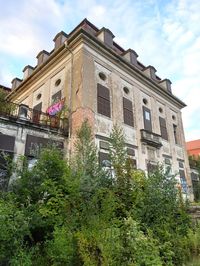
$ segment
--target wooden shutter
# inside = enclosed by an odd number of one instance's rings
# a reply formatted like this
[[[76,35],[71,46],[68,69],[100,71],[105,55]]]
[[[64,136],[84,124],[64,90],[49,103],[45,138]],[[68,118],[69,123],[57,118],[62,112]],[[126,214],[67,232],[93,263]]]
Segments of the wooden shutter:
[[[148,107],[143,106],[143,112],[144,128],[146,130],[152,132],[152,127],[151,118],[151,114],[150,109],[146,108]]]
[[[161,133],[161,137],[166,140],[168,140],[168,135],[166,126],[166,122],[164,118],[160,117],[159,116],[160,129]]]
[[[131,101],[123,97],[123,111],[124,119],[124,123],[131,126],[134,126],[133,116],[133,112],[132,103]]]
[[[97,86],[97,110],[99,114],[102,114],[108,117],[111,117],[110,104],[110,94],[109,89],[102,85],[98,83]]]

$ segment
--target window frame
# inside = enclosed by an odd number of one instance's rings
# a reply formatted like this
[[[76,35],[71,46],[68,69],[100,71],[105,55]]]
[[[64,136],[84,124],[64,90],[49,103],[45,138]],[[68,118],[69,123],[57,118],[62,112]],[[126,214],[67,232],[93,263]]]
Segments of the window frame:
[[[132,101],[124,97],[123,98],[123,114],[124,124],[128,125],[132,127],[134,127],[134,121],[133,112],[133,108]]]
[[[108,88],[99,83],[97,85],[97,111],[98,113],[107,117],[111,118],[111,113],[110,92]]]

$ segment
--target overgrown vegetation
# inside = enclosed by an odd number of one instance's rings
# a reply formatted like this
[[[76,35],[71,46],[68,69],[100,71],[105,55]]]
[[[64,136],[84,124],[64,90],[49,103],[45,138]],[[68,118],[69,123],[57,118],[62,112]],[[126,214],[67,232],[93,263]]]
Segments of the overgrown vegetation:
[[[143,172],[134,169],[127,154],[122,131],[115,126],[111,135],[110,150],[110,156],[112,171],[108,169],[103,170],[99,167],[96,149],[94,145],[90,128],[85,120],[77,135],[76,150],[74,159],[69,162],[65,161],[60,151],[52,148],[43,150],[37,163],[32,169],[28,169],[27,164],[23,160],[23,167],[16,169],[17,178],[10,190],[1,194],[0,203],[0,265],[47,265],[125,266],[141,266],[182,265],[192,253],[199,254],[200,246],[200,235],[199,231],[192,229],[185,205],[175,185],[175,178],[166,176],[161,166],[147,178]]]

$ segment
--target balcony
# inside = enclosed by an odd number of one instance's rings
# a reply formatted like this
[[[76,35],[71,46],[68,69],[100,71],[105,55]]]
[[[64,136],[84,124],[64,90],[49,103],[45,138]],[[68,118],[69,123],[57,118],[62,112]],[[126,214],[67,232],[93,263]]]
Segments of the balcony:
[[[155,133],[142,129],[140,130],[141,132],[141,141],[149,145],[154,147],[159,148],[162,146],[161,137],[161,136]]]
[[[0,118],[5,118],[9,120],[10,121],[17,123],[22,123],[28,126],[37,127],[54,131],[58,131],[60,133],[66,136],[68,135],[68,118],[61,118],[57,116],[56,115],[52,116],[46,113],[29,108],[28,106],[23,104],[19,105],[15,103],[9,102],[4,100],[0,100]]]

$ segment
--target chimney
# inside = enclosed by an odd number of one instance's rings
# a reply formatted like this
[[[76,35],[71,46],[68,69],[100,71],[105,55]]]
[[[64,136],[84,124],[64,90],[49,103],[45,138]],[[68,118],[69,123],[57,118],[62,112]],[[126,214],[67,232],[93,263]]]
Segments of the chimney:
[[[22,80],[16,77],[17,78],[15,78],[11,81],[12,85],[12,89],[15,89],[16,88],[21,84]]]
[[[97,38],[99,39],[107,45],[112,48],[113,46],[113,38],[115,37],[112,32],[108,29],[103,27],[97,34]]]
[[[128,60],[131,64],[137,66],[137,60],[138,54],[133,50],[129,48],[129,49],[122,54],[122,58],[123,57]]]
[[[43,50],[40,52],[39,53],[36,58],[38,59],[38,63],[37,64],[38,66],[45,62],[48,58],[49,57],[49,53],[47,51]]]
[[[152,66],[150,65],[148,66],[145,68],[144,68],[143,72],[149,77],[154,80],[156,80],[156,75],[155,74],[157,70]]]
[[[54,37],[53,41],[55,42],[55,47],[54,45],[55,50],[62,46],[63,43],[67,40],[68,36],[65,32],[62,31],[60,32]]]
[[[25,66],[23,70],[24,74],[23,79],[25,79],[29,77],[32,73],[34,71],[34,67],[33,67],[29,65]]]
[[[167,89],[167,92],[172,93],[171,86],[172,82],[168,79],[163,79],[165,80],[161,80],[159,83],[161,86],[165,88],[166,91]]]

